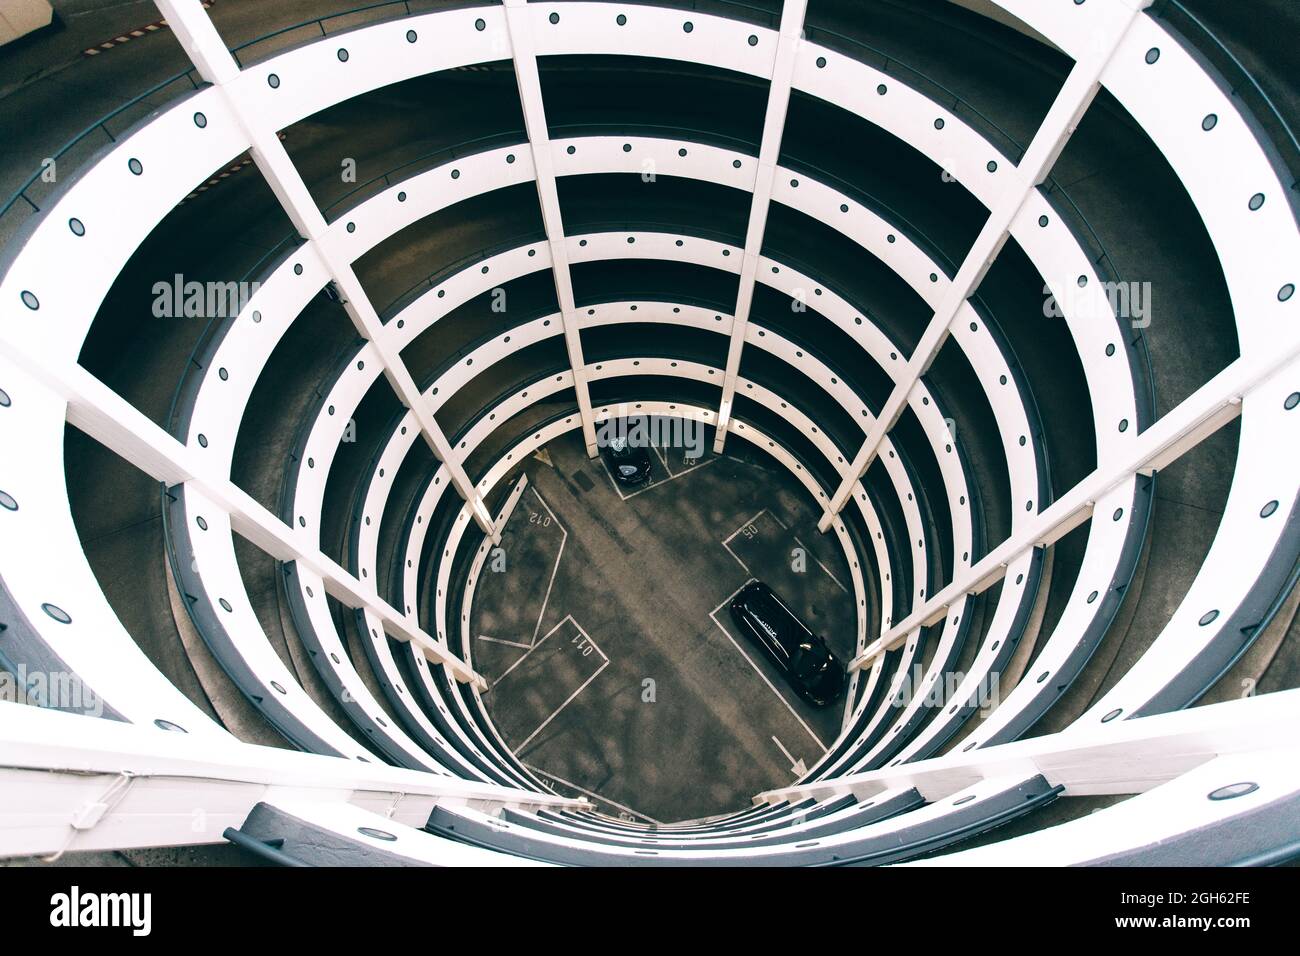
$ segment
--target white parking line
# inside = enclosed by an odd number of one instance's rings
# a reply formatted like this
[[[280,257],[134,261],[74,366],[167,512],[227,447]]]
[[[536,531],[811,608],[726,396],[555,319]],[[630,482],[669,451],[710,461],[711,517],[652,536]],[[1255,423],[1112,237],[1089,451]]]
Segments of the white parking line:
[[[541,608],[539,612],[530,646],[535,645],[558,571],[561,559],[567,539],[567,530],[542,498],[534,486],[532,489],[538,500],[561,531],[562,538]]]
[[[752,576],[752,572],[741,558],[732,551],[728,543],[725,540],[722,544],[729,554],[739,563],[746,573]]]
[[[566,615],[566,620],[571,622],[583,638],[601,657],[603,662],[591,676],[586,680],[563,702],[521,743],[512,752],[517,755],[566,707],[609,666],[610,660],[598,646],[586,631],[570,615]]]
[[[524,649],[530,649],[532,645],[523,643],[496,638],[485,635],[477,635],[478,640]]]
[[[661,449],[657,446],[652,446],[660,459],[664,465],[665,469],[670,477],[674,476],[668,460]]]
[[[571,616],[567,615],[562,619],[536,643],[528,647],[527,651],[493,682],[483,693],[488,693],[497,685],[512,671],[517,667],[535,650],[568,621],[571,621]]]
[[[584,788],[554,774],[532,765],[524,762],[525,767],[537,774],[616,808],[638,818],[657,825],[663,824],[659,821],[605,796]]]
[[[610,665],[609,659],[605,659],[599,668],[581,685],[516,748],[512,751],[516,756],[570,703],[593,681]]]
[[[718,628],[750,665],[772,692],[782,703],[804,730],[821,749],[824,754],[828,748],[795,710],[789,702],[772,683],[748,654],[732,636],[730,632],[715,618],[716,611],[710,613],[710,617]]]
[[[797,535],[794,539],[805,552],[813,557],[813,559],[831,579],[841,591],[847,594],[848,590],[822,561],[815,556],[812,552],[802,541]]]
[[[799,776],[803,776],[807,771],[807,767],[805,763],[801,758],[797,759],[784,745],[781,740],[774,735],[770,737],[790,763],[792,772]]]
[[[724,546],[728,543],[735,537],[747,528],[755,524],[763,514],[768,513],[768,509],[764,508],[748,520],[743,522],[737,530],[732,532],[727,538],[723,539]],[[755,526],[755,534],[757,534],[757,529]]]
[[[670,477],[657,482],[653,481],[647,485],[629,494],[624,494],[619,487],[602,456],[602,464],[611,484],[616,492],[623,501],[629,500],[647,491],[663,486],[713,462],[714,457],[677,473],[671,473]]]

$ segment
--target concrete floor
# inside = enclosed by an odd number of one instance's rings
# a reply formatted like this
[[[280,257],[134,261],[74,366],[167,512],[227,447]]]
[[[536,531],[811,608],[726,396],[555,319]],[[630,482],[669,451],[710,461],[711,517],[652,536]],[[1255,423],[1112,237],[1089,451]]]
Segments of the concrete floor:
[[[497,727],[522,760],[548,775],[646,819],[667,823],[743,808],[755,792],[792,782],[797,760],[811,766],[838,734],[844,706],[815,709],[799,699],[778,671],[737,632],[724,605],[751,576],[769,583],[843,660],[852,655],[856,627],[847,566],[835,540],[817,534],[815,508],[803,490],[779,465],[733,438],[725,455],[686,460],[683,447],[655,449],[653,481],[630,494],[614,485],[602,460],[588,461],[576,432],[546,446],[546,461],[533,457],[524,469],[530,481],[503,534],[504,568],[493,574],[490,562],[480,578],[471,615],[472,662],[491,682],[483,698]]]

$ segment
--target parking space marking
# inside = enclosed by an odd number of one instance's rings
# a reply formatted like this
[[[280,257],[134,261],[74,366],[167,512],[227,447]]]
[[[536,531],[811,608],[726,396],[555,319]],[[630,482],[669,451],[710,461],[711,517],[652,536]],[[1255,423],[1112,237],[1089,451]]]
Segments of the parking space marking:
[[[765,507],[748,520],[743,522],[739,528],[723,540],[724,547],[727,544],[739,534],[748,528],[755,525],[756,521],[769,511]],[[757,534],[756,526],[753,533]]]
[[[652,446],[660,459],[663,462],[665,469],[670,477],[674,476],[668,460],[661,449],[657,446]]]
[[[731,643],[796,720],[804,730],[821,749],[824,754],[828,748],[797,712],[783,694],[777,689],[749,655],[741,646],[722,623],[716,617],[717,610],[727,603],[740,589],[738,588],[724,603],[708,615],[715,625]]]
[[[581,685],[512,752],[516,755],[521,751],[566,707],[609,666],[610,661],[606,658],[598,669]]]
[[[807,767],[805,763],[801,758],[797,759],[784,745],[779,738],[772,734],[771,739],[781,751],[791,765],[791,771],[797,776],[802,776],[807,773]]]
[[[812,556],[814,560],[818,565],[831,579],[841,591],[847,594],[848,590],[822,561],[816,557],[811,550],[804,544],[797,534],[794,538],[795,542],[808,554]]]
[[[566,707],[610,665],[609,659],[580,624],[570,615],[566,615],[561,624],[565,621],[571,622],[587,644],[588,644],[602,657],[602,664],[567,698],[521,743],[512,752],[517,755]],[[548,638],[555,629],[547,634]]]
[[[662,822],[605,796],[582,787],[554,774],[524,762],[524,766],[536,774],[579,792],[614,807],[642,820],[657,825],[662,825]]]
[[[652,481],[647,485],[629,494],[624,494],[610,471],[603,455],[600,455],[602,467],[615,491],[623,501],[627,501],[647,491],[663,486],[713,462],[717,458],[711,458],[676,473],[669,472],[671,476],[660,481]]]
[[[538,635],[556,578],[567,539],[567,530],[537,491],[535,486],[530,485],[531,490],[556,525],[561,530],[562,538],[555,560],[553,568],[536,623],[530,646],[535,646],[538,641]]]
[[[524,649],[530,649],[532,645],[523,643],[496,638],[485,635],[477,635],[478,640]]]

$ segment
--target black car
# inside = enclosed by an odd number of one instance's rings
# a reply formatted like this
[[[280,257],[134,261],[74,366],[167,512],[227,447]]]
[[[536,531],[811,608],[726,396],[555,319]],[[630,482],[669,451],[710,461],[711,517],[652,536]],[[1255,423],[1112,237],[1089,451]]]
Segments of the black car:
[[[817,707],[827,707],[842,695],[846,681],[845,669],[838,659],[830,652],[822,638],[812,633],[768,586],[758,581],[751,581],[732,598],[730,609],[734,621],[747,638],[759,645],[767,655],[785,674],[790,684],[807,701]]]
[[[647,447],[631,445],[626,437],[612,437],[604,447],[604,452],[611,474],[618,483],[625,486],[636,486],[648,482],[651,476],[651,456]]]

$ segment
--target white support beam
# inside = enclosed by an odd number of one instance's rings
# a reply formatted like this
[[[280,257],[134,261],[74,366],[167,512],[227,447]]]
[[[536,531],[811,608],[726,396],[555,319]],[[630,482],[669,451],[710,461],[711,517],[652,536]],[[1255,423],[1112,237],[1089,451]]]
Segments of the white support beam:
[[[713,450],[719,455],[723,451],[735,396],[736,386],[756,282],[758,264],[763,244],[788,109],[794,71],[806,13],[807,0],[784,0],[765,116],[740,274],[737,301],[732,324]]]
[[[1127,445],[1120,458],[1095,470],[963,573],[870,645],[850,663],[851,670],[862,670],[884,653],[903,644],[916,629],[939,622],[953,603],[965,594],[979,594],[1001,579],[1010,565],[1031,548],[1050,545],[1091,517],[1095,504],[1135,474],[1151,475],[1170,464],[1238,416],[1246,394],[1266,386],[1271,378],[1300,356],[1300,341],[1294,337],[1264,361],[1239,358]]]
[[[594,419],[589,391],[587,366],[584,358],[552,151],[537,65],[536,47],[532,31],[532,15],[525,0],[504,0],[507,27],[510,39],[514,68],[535,172],[538,195],[552,261],[552,268],[587,454],[594,459],[597,453]]]
[[[1062,785],[1067,796],[1130,794],[1146,792],[1224,754],[1266,753],[1295,746],[1294,728],[1300,716],[1300,690],[1290,690],[1093,727],[1085,731],[1070,730],[960,754],[950,753],[940,757],[765,792],[753,798],[755,803],[797,802],[809,798],[825,799],[851,792],[861,800],[898,787],[915,787],[927,801],[939,801],[982,780],[1010,774],[1040,773],[1050,785]]]
[[[232,529],[277,560],[298,562],[323,580],[328,592],[346,606],[368,610],[381,620],[390,636],[417,645],[431,662],[444,665],[456,679],[485,689],[487,683],[443,642],[426,633],[413,616],[402,614],[331,558],[321,552],[308,531],[291,527],[223,476],[207,474],[194,449],[176,439],[79,365],[54,366],[0,337],[0,353],[67,403],[67,421],[166,486],[189,483],[230,515]]]
[[[1004,190],[992,206],[988,218],[935,311],[932,318],[852,462],[849,472],[833,495],[818,525],[824,533],[853,493],[853,488],[871,466],[883,439],[901,417],[919,380],[928,370],[949,336],[952,324],[965,302],[973,295],[1008,239],[1010,227],[1035,189],[1048,177],[1052,168],[1100,88],[1101,76],[1135,20],[1153,0],[1133,0],[1131,7],[1125,7],[1126,15],[1113,21],[1109,34],[1096,37],[1092,52],[1076,62],[1017,167],[1009,173]]]
[[[329,226],[274,129],[269,129],[234,96],[225,95],[226,102],[249,139],[254,160],[298,232],[316,251],[340,294],[342,304],[358,333],[375,346],[387,380],[404,405],[414,413],[423,438],[447,469],[451,481],[463,499],[471,503],[479,529],[499,543],[490,514],[397,351],[385,336],[382,322],[348,260],[327,239]],[[239,68],[201,5],[192,0],[158,0],[158,5],[203,78],[225,93],[227,84],[239,76]]]
[[[364,808],[398,823],[422,828],[435,805],[471,807],[489,812],[502,806],[529,809],[590,809],[590,802],[384,765],[229,741],[208,740],[199,748],[191,735],[0,701],[0,719],[6,730],[0,741],[0,790],[6,797],[0,820],[0,858],[104,849],[220,843],[226,826],[240,827],[257,803],[282,797]],[[186,795],[182,807],[176,805],[180,786]]]

